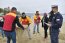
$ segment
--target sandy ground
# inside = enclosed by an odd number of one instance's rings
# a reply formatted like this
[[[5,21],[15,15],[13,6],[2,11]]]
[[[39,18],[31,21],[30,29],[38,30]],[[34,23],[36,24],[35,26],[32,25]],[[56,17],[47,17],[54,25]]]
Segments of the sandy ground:
[[[32,23],[30,27],[31,29],[30,30],[32,39],[31,40],[29,39],[27,31],[24,31],[24,33],[21,29],[17,29],[16,31],[17,35],[17,43],[50,43],[50,39],[49,30],[48,31],[48,37],[45,41],[44,36],[44,30],[41,26],[40,24],[40,33],[37,33],[37,31],[34,35],[33,32],[33,25]],[[61,29],[60,29],[59,42],[60,43],[65,43],[65,36],[64,38],[65,34],[65,28],[64,30],[65,26],[65,23],[63,23],[63,25]],[[1,37],[1,34],[0,37],[0,43],[6,43],[6,37],[4,38]],[[11,40],[11,42],[12,42],[12,41]]]

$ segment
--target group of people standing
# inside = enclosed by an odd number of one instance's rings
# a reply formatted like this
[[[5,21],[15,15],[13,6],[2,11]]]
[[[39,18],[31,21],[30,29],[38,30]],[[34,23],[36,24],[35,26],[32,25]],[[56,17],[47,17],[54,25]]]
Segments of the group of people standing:
[[[44,35],[45,40],[48,36],[47,31],[49,28],[50,34],[51,43],[60,43],[58,41],[59,37],[58,39],[59,32],[59,28],[61,28],[63,20],[63,19],[62,15],[58,12],[58,6],[57,5],[53,5],[52,7],[52,11],[49,13],[50,15],[51,16],[47,17],[47,13],[44,13],[44,15],[41,20],[40,16],[39,11],[36,11],[36,14],[34,16],[34,23],[33,34],[35,34],[35,30],[37,25],[37,31],[39,34],[39,25],[41,21],[42,24],[43,29],[44,28],[45,37]],[[26,12],[23,12],[21,17],[19,18],[16,14],[17,9],[14,7],[12,7],[11,12],[10,12],[3,16],[4,22],[2,27],[2,31],[3,30],[5,35],[7,38],[7,43],[11,43],[10,42],[12,38],[12,42],[15,43],[16,43],[16,34],[15,30],[16,28],[16,24],[21,28],[23,29],[21,30],[27,30],[29,38],[30,39],[31,39],[30,26],[30,25],[32,22],[31,18],[24,13]],[[1,24],[0,23],[0,25],[1,25]]]

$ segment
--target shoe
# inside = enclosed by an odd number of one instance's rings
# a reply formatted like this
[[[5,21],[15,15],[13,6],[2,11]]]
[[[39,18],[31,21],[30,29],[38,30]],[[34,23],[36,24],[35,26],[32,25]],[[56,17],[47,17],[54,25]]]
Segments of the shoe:
[[[35,32],[32,33],[35,34]]]
[[[38,31],[38,33],[39,33],[39,32]]]
[[[33,38],[28,38],[31,40]]]

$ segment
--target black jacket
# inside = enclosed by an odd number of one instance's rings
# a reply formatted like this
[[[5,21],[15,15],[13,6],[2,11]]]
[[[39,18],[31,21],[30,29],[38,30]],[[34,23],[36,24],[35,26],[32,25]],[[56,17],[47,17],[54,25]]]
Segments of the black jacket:
[[[63,18],[61,14],[59,12],[55,14],[54,15],[51,21],[52,27],[53,28],[61,28],[63,22]]]
[[[51,22],[54,15],[53,11],[52,11],[48,14],[50,14],[49,17],[49,22]]]
[[[48,17],[46,17],[44,18],[44,17],[42,19],[41,22],[42,22],[42,27],[48,27],[45,23],[48,23],[49,20]],[[44,20],[44,21],[43,21]],[[45,23],[44,22],[45,22]]]

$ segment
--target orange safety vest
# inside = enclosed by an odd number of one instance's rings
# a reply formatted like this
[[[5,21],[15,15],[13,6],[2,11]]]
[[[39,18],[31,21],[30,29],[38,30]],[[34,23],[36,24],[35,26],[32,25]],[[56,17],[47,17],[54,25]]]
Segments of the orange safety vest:
[[[25,19],[24,19],[20,17],[19,19],[22,24],[25,25],[29,25],[27,24],[31,23],[31,20],[27,15]]]
[[[16,17],[16,14],[12,13],[10,13],[6,14],[3,18],[4,18],[4,21],[3,30],[7,31],[11,31],[12,29],[12,25]]]
[[[34,19],[34,23],[40,23],[41,18],[40,17],[39,15],[38,18],[35,14]]]

